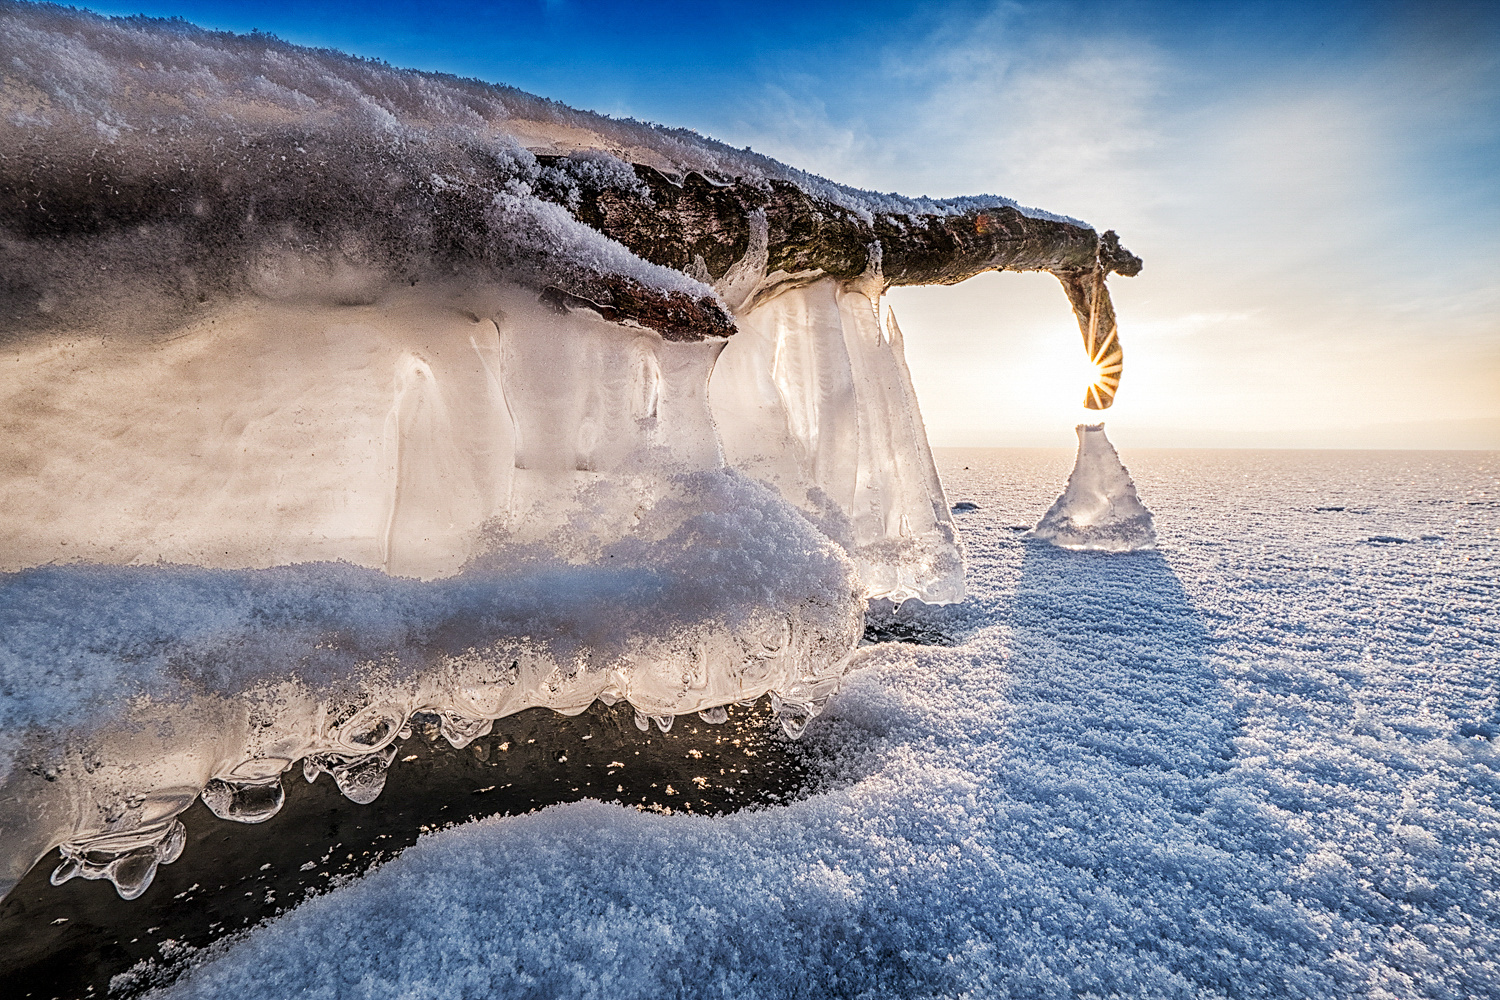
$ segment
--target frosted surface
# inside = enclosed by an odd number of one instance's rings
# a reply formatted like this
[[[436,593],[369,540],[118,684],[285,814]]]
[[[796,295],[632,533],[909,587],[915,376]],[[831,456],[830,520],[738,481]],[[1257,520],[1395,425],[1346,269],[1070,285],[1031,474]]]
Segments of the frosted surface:
[[[1156,536],[1151,513],[1139,499],[1135,485],[1105,433],[1103,424],[1077,425],[1079,445],[1075,464],[1064,491],[1033,530],[1035,536],[1067,549],[1126,552],[1154,547]]]
[[[951,496],[980,504],[961,521],[971,558],[970,597],[932,620],[960,641],[951,648],[883,645],[866,649],[832,708],[808,728],[843,780],[799,804],[713,820],[580,803],[436,833],[359,883],[309,902],[235,946],[167,995],[186,997],[1121,997],[1489,997],[1500,991],[1495,739],[1500,738],[1500,633],[1495,584],[1500,533],[1500,467],[1494,454],[1138,452],[1131,464],[1161,526],[1160,549],[1107,558],[1060,549],[1013,530],[1044,512],[1073,456],[1058,452],[969,452],[941,454]]]

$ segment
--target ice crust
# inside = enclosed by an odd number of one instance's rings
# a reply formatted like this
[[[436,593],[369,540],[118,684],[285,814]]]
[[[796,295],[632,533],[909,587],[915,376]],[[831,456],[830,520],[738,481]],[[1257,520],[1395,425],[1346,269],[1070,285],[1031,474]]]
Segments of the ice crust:
[[[863,601],[849,557],[773,491],[730,470],[707,470],[657,482],[655,494],[597,482],[557,529],[567,548],[507,537],[452,577],[430,583],[342,563],[306,563],[254,571],[174,566],[44,566],[0,577],[0,725],[10,766],[0,785],[0,836],[7,883],[19,878],[37,857],[60,842],[67,860],[55,877],[109,877],[128,899],[146,889],[157,860],[169,862],[181,848],[178,814],[199,795],[222,818],[258,823],[272,816],[281,799],[269,785],[300,759],[309,781],[326,770],[348,797],[363,803],[377,798],[406,722],[417,711],[437,713],[448,741],[461,747],[488,730],[489,721],[536,705],[576,714],[596,700],[628,700],[639,714],[664,720],[771,693],[785,725],[795,732],[828,701],[862,628]],[[635,509],[632,533],[609,537],[623,498]],[[120,868],[120,857],[144,855],[147,861]]]
[[[1107,437],[1102,424],[1079,424],[1076,429],[1079,441],[1076,462],[1064,491],[1030,534],[1065,549],[1113,552],[1127,552],[1153,548],[1157,540],[1151,512],[1140,502],[1134,483]]]

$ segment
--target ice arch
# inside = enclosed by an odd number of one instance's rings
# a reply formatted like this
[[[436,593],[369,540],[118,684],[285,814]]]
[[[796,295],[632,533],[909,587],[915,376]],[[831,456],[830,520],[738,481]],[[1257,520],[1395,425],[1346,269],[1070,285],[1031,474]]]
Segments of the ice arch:
[[[770,693],[794,733],[835,690],[870,596],[948,601],[962,597],[962,562],[884,291],[895,284],[952,283],[992,269],[1049,270],[1061,279],[1102,378],[1088,405],[1109,406],[1122,360],[1105,278],[1141,269],[1113,234],[996,196],[913,198],[855,190],[692,133],[591,115],[506,88],[145,18],[111,19],[51,6],[0,3],[0,423],[0,886],[3,891],[48,849],[64,847],[59,877],[107,878],[131,896],[182,848],[177,816],[196,795],[228,819],[267,820],[286,769],[333,773],[350,797],[369,801],[413,712],[436,712],[456,746],[524,706],[580,711],[595,699],[630,701],[643,723]]]

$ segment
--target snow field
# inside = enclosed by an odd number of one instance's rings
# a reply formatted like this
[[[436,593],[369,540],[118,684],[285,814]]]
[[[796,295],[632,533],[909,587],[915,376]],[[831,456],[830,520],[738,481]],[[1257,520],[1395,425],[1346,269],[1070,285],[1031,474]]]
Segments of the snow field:
[[[963,641],[955,647],[870,646],[827,713],[808,729],[828,760],[828,786],[791,806],[711,820],[580,803],[438,833],[358,883],[306,904],[216,956],[167,996],[476,997],[711,996],[820,997],[1488,997],[1500,990],[1500,821],[1493,740],[1500,734],[1494,558],[1500,509],[1496,456],[1273,453],[1143,453],[1126,455],[1161,530],[1161,551],[1115,555],[1070,552],[1024,538],[1014,528],[1039,516],[1068,470],[1064,453],[952,452],[940,455],[951,496],[981,504],[960,518],[970,557],[970,599],[924,617]]]

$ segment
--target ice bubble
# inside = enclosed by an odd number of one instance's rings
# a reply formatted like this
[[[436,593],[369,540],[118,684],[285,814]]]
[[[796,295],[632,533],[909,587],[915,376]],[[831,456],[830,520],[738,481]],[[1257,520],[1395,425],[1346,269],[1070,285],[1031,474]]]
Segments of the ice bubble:
[[[274,777],[255,781],[214,778],[210,781],[199,796],[205,804],[217,817],[242,823],[253,824],[264,822],[277,814],[285,803],[285,794],[279,772]]]

